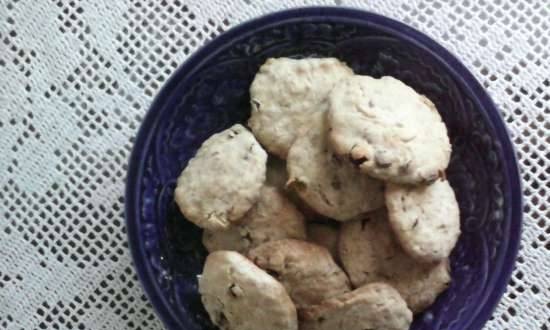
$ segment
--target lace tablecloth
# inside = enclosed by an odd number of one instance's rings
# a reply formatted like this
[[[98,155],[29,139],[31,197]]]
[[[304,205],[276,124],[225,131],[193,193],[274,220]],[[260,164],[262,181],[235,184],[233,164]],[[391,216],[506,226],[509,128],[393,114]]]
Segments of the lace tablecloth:
[[[162,329],[140,286],[132,266],[126,239],[123,215],[123,193],[127,160],[138,128],[155,94],[170,75],[195,49],[221,32],[242,21],[278,9],[317,4],[342,5],[364,8],[405,22],[428,34],[457,55],[485,86],[501,110],[517,148],[522,172],[525,198],[525,221],[522,244],[516,269],[507,291],[486,329],[548,330],[550,326],[550,223],[549,215],[550,135],[550,5],[547,0],[413,1],[405,0],[355,1],[156,0],[142,1],[72,0],[1,0],[0,9],[0,329]]]

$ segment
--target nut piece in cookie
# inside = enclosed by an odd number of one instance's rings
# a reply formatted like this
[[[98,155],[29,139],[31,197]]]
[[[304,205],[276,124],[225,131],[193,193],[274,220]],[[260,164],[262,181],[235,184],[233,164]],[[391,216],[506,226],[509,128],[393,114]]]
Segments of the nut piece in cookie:
[[[324,301],[320,304],[299,310],[300,326],[300,330],[363,330],[367,329],[394,330],[408,330],[412,320],[412,313],[407,307],[406,303],[400,295],[394,288],[387,284],[381,282],[365,285],[355,290]]]
[[[330,92],[328,118],[330,129],[329,140],[338,155],[344,156],[362,171],[381,180],[397,183],[415,184],[434,181],[440,172],[445,170],[450,160],[451,148],[446,127],[433,103],[397,79],[388,76],[377,79],[367,76],[356,75],[343,80]]]
[[[175,190],[175,201],[186,218],[200,227],[211,230],[219,230],[226,229],[229,225],[242,217],[256,202],[260,196],[260,190],[265,182],[267,154],[262,148],[251,133],[241,125],[237,124],[219,133],[213,135],[204,142],[182,172],[177,181],[177,186]]]
[[[309,222],[307,225],[307,234],[308,240],[318,245],[325,247],[331,254],[336,261],[339,261],[338,251],[339,227],[331,224],[326,223],[314,222]]]
[[[361,172],[346,160],[333,153],[328,144],[327,139],[328,129],[326,125],[326,117],[323,113],[310,117],[310,129],[296,139],[289,151],[287,159],[287,170],[289,174],[288,186],[294,190],[307,204],[320,214],[339,221],[345,221],[355,219],[368,212],[384,206],[384,186],[383,182],[373,179]]]
[[[334,58],[311,58],[301,59],[279,58],[269,58],[260,68],[250,88],[252,112],[248,124],[260,142],[273,154],[285,159],[288,151],[294,140],[309,123],[310,116],[317,112],[326,111],[326,99],[330,90],[344,77],[352,75],[352,70],[343,63]]]
[[[233,225],[226,230],[218,231],[211,231],[205,230],[203,233],[203,243],[209,252],[220,250],[230,250],[245,253],[251,249],[266,242],[287,238],[306,239],[306,228],[304,217],[288,199],[276,188],[268,186],[264,186],[261,190],[260,199],[244,217],[240,220],[238,224]]]
[[[326,299],[350,291],[350,285],[347,276],[335,262],[329,252],[323,247],[304,241],[286,239],[266,243],[250,251],[248,257],[257,265],[273,276],[283,284],[297,307],[302,307],[317,304]]]
[[[315,211],[301,199],[293,189],[287,187],[286,184],[288,180],[288,176],[286,166],[286,161],[285,161],[273,156],[268,156],[266,178],[266,185],[272,186],[280,189],[285,195],[298,209],[304,216],[306,220],[314,220],[324,218]]]
[[[439,261],[448,257],[455,245],[460,234],[460,222],[459,209],[454,192],[448,181],[438,180],[428,185],[407,186],[388,184],[385,193],[389,222],[397,238],[406,252],[413,257],[422,262],[431,263]]]
[[[226,251],[218,251],[211,254],[207,257],[203,273],[199,281],[199,290],[203,304],[213,323],[221,329],[226,330],[256,330],[260,329],[273,330],[298,330],[298,324],[296,308],[282,285],[272,277],[255,265],[248,259],[236,252]]]
[[[440,293],[447,288],[451,280],[448,258],[434,265],[420,263],[404,252],[394,235],[387,219],[387,213],[384,208],[367,215],[364,219],[344,223],[341,228],[338,248],[341,261],[352,283],[356,287],[373,282],[384,281],[396,288],[403,297],[412,311],[416,313],[422,311],[431,305]]]

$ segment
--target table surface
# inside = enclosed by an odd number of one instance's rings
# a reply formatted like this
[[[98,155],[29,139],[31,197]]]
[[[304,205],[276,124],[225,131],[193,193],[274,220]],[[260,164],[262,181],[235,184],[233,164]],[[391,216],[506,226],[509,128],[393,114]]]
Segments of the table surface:
[[[126,238],[123,214],[123,195],[127,160],[138,128],[155,94],[170,75],[193,51],[213,37],[244,20],[279,9],[319,4],[352,6],[367,9],[405,22],[428,34],[458,56],[491,94],[508,126],[517,150],[523,178],[525,224],[518,262],[507,291],[486,329],[521,329],[548,330],[550,326],[550,223],[549,215],[550,135],[550,4],[547,0],[413,1],[402,0],[358,1],[151,0],[147,1],[67,0],[1,0],[0,6],[0,195],[0,329],[163,329],[143,293],[132,266]]]

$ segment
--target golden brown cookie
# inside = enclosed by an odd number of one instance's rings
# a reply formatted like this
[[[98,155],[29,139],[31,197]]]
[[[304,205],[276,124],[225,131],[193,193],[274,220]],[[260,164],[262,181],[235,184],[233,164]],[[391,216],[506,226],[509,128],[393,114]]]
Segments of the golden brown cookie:
[[[288,199],[276,188],[268,186],[262,187],[259,201],[253,207],[238,223],[225,230],[217,231],[211,231],[205,230],[203,233],[203,243],[209,252],[221,250],[230,250],[245,253],[251,249],[264,243],[271,241],[288,238],[301,239],[306,239],[306,227],[304,217]]]
[[[250,251],[248,257],[257,265],[279,280],[285,287],[297,307],[301,307],[320,303],[325,299],[339,295],[350,290],[349,280],[341,268],[337,265],[328,251],[323,247],[304,241],[286,239],[266,243]]]
[[[396,290],[387,284],[381,282],[368,284],[350,292],[328,299],[317,305],[304,308],[299,310],[300,330],[363,330],[367,329],[394,330],[408,330],[412,320],[412,313],[407,307],[406,303]]]
[[[296,308],[282,285],[276,280],[237,252],[225,251],[219,251],[210,254],[207,258],[203,273],[199,281],[199,290],[203,304],[213,323],[221,329],[226,330],[256,330],[260,329],[275,330],[298,330],[298,324]]]
[[[446,259],[434,265],[420,263],[404,252],[394,235],[387,219],[387,213],[384,208],[367,215],[364,219],[345,223],[341,227],[339,243],[339,255],[344,268],[349,276],[352,283],[355,287],[374,282],[384,281],[390,284],[399,291],[413,312],[420,312],[432,304],[439,294],[447,288],[451,280],[448,260]]]

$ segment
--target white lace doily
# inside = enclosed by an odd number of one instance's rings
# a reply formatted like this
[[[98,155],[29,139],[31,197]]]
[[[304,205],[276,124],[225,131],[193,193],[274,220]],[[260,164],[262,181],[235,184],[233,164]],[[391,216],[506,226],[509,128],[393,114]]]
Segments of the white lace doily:
[[[344,5],[364,8],[405,22],[428,34],[457,55],[485,86],[499,107],[512,135],[519,155],[525,194],[525,221],[521,250],[516,269],[507,291],[486,329],[518,329],[548,330],[550,326],[550,191],[548,178],[550,174],[550,3],[546,0],[412,1],[408,0],[346,1],[175,0],[123,1],[94,0],[0,0],[0,329],[162,329],[138,282],[131,264],[123,220],[123,194],[126,165],[135,134],[154,95],[178,65],[204,42],[239,22],[278,9],[317,4]]]

